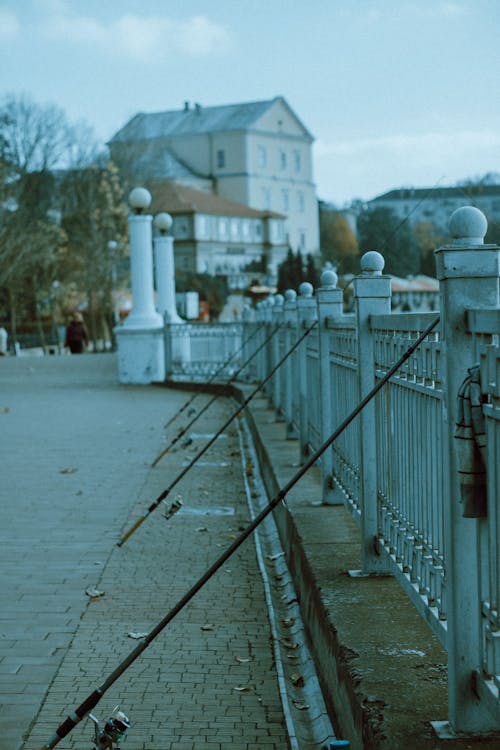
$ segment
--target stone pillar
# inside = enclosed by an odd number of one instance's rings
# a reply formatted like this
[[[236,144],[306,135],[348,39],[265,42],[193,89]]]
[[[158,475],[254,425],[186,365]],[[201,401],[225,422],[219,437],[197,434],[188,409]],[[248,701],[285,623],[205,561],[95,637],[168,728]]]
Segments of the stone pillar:
[[[354,278],[354,294],[356,306],[358,372],[358,401],[362,400],[375,386],[374,348],[370,322],[371,314],[390,314],[391,285],[389,277],[381,275],[385,261],[378,252],[372,251],[364,254],[361,260],[361,275]],[[360,421],[360,490],[362,551],[362,569],[364,573],[381,573],[387,570],[386,564],[376,552],[375,541],[378,534],[377,483],[377,461],[375,401],[372,399],[365,407],[358,417]]]
[[[115,328],[118,348],[118,357],[119,379],[121,383],[136,384],[144,384],[163,381],[165,376],[163,329],[163,319],[154,307],[152,240],[152,217],[142,212],[150,206],[151,194],[143,188],[135,188],[130,195],[129,200],[134,213],[129,216],[129,226],[133,307],[123,324]]]
[[[342,314],[343,292],[337,288],[338,277],[333,270],[325,270],[321,276],[321,285],[316,292],[318,312],[319,357],[320,381],[319,397],[321,406],[320,412],[321,424],[321,443],[325,442],[337,426],[332,423],[332,405],[330,355],[328,320],[334,318],[340,318]],[[333,465],[332,446],[323,453],[321,460],[322,490],[322,500],[324,504],[343,504],[343,497],[339,491],[335,492],[332,473]]]
[[[444,501],[445,525],[448,676],[449,723],[456,732],[477,733],[498,730],[498,726],[474,691],[474,674],[482,671],[482,645],[480,580],[481,572],[479,535],[486,522],[482,519],[463,518],[454,434],[457,412],[456,400],[459,387],[474,361],[473,341],[466,329],[466,309],[499,306],[500,247],[493,245],[483,245],[488,223],[483,214],[474,207],[463,207],[455,211],[450,218],[449,227],[453,242],[436,251],[437,275],[440,282],[441,339],[443,369],[444,475],[445,496]]]
[[[293,358],[298,355],[294,353],[286,359],[282,376],[284,380],[284,400],[283,404],[284,416],[286,424],[286,439],[297,439],[298,434],[293,421],[293,398],[294,380],[293,373],[294,369],[293,364]],[[284,312],[283,311],[284,330],[284,353],[289,352],[296,340],[297,336],[297,295],[294,289],[289,289],[285,291]]]
[[[309,440],[308,421],[309,417],[308,400],[317,390],[317,384],[308,383],[307,372],[307,336],[301,343],[298,348],[299,376],[298,384],[299,394],[299,430],[300,452],[300,461],[304,462],[309,454]],[[304,332],[317,318],[317,306],[313,294],[313,286],[308,282],[302,282],[299,287],[299,295],[297,302],[298,336],[301,336]]]
[[[153,223],[157,233],[154,238],[154,249],[156,276],[157,300],[157,309],[163,319],[167,319],[170,324],[181,324],[186,322],[177,314],[175,294],[175,271],[173,245],[174,239],[167,234],[172,225],[172,217],[167,213],[162,212],[156,216]]]
[[[280,361],[282,356],[280,343],[282,339],[283,332],[282,328],[283,322],[283,315],[284,297],[280,294],[276,294],[274,298],[274,304],[272,308],[272,325],[275,332],[271,341],[272,345],[272,367],[274,368]],[[282,390],[281,385],[283,377],[283,365],[277,369],[272,381],[273,390],[272,394],[272,398],[277,420],[282,420],[283,410],[283,405],[281,399],[281,394]]]

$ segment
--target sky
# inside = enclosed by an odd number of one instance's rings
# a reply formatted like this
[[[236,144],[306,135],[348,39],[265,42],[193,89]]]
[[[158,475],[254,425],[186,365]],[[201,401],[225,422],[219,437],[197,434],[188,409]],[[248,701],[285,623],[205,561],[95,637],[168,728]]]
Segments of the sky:
[[[0,0],[0,99],[9,94],[27,94],[38,104],[56,103],[72,122],[85,121],[93,128],[98,139],[105,142],[136,113],[181,109],[185,100],[207,106],[284,97],[314,137],[314,177],[319,198],[341,207],[354,199],[366,200],[397,187],[451,186],[458,181],[500,171],[500,0]]]

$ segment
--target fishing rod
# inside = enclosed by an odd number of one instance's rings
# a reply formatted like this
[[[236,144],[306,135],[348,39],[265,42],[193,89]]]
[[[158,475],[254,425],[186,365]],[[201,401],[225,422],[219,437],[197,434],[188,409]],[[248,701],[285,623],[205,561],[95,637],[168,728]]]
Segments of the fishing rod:
[[[202,414],[206,412],[211,405],[219,398],[220,394],[218,393],[213,396],[191,420],[163,450],[156,456],[151,465],[154,468],[158,463],[168,452],[186,433]],[[269,342],[282,325],[281,323],[274,326],[273,330],[253,353],[240,367],[224,385],[228,385],[232,383],[251,361]]]
[[[229,364],[233,358],[237,357],[244,349],[252,339],[259,331],[259,327],[256,327],[255,329],[241,345],[238,350],[232,353],[229,357],[216,371],[210,378],[209,380],[203,383],[203,388],[200,390],[195,392],[190,399],[184,403],[182,407],[169,419],[165,425],[166,430],[193,402],[207,387],[213,383]]]
[[[117,667],[100,686],[95,689],[64,721],[57,729],[55,733],[40,750],[52,750],[97,704],[108,690],[135,661],[151,643],[212,577],[284,498],[293,487],[316,462],[413,353],[438,324],[440,317],[438,316],[424,331],[360,402],[328,438],[285,485],[281,488],[273,499],[261,511],[233,543],[228,547],[191,588],[150,632],[146,637]],[[312,325],[307,332],[311,331]]]
[[[158,497],[120,539],[116,546],[121,547],[128,539],[142,524],[146,519],[161,503],[168,496],[171,491],[204,454],[235,418],[239,415],[252,399],[271,378],[278,369],[285,361],[297,348],[303,340],[317,324],[315,320],[297,340],[294,344],[276,365],[271,369],[269,373],[256,387],[249,396],[245,399],[241,405],[226,421],[218,431],[192,459],[173,481]]]

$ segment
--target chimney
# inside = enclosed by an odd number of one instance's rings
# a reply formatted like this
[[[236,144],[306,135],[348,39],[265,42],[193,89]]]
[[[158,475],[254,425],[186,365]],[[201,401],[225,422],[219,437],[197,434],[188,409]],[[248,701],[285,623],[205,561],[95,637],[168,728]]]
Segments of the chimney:
[[[190,108],[189,101],[185,100],[187,101],[184,101],[184,112],[188,112]]]
[[[197,103],[195,103],[195,108],[196,114],[200,114],[201,112],[201,104]]]

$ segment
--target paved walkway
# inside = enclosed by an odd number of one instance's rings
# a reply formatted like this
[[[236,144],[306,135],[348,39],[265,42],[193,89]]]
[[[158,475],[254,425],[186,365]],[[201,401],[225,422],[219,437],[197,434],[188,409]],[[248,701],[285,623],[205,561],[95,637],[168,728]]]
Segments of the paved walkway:
[[[186,394],[157,387],[118,387],[114,355],[85,355],[81,357],[7,358],[0,360],[0,453],[3,459],[0,492],[0,563],[1,577],[0,636],[0,750],[39,748],[66,717],[138,643],[128,634],[148,632],[197,579],[248,520],[239,458],[236,432],[231,430],[207,452],[203,467],[189,473],[177,489],[190,509],[165,522],[160,507],[120,550],[114,544],[121,534],[177,473],[181,465],[234,408],[222,399],[201,419],[190,448],[169,453],[154,471],[149,463],[165,442],[164,422],[186,401]],[[127,745],[146,750],[286,748],[286,740],[269,638],[269,627],[252,544],[247,543],[101,700],[94,713],[105,718],[119,702],[134,722]],[[90,722],[83,722],[60,744],[61,748],[89,748]],[[234,515],[203,515],[215,506],[234,508]],[[90,599],[84,591],[94,587],[106,593],[100,599]]]

